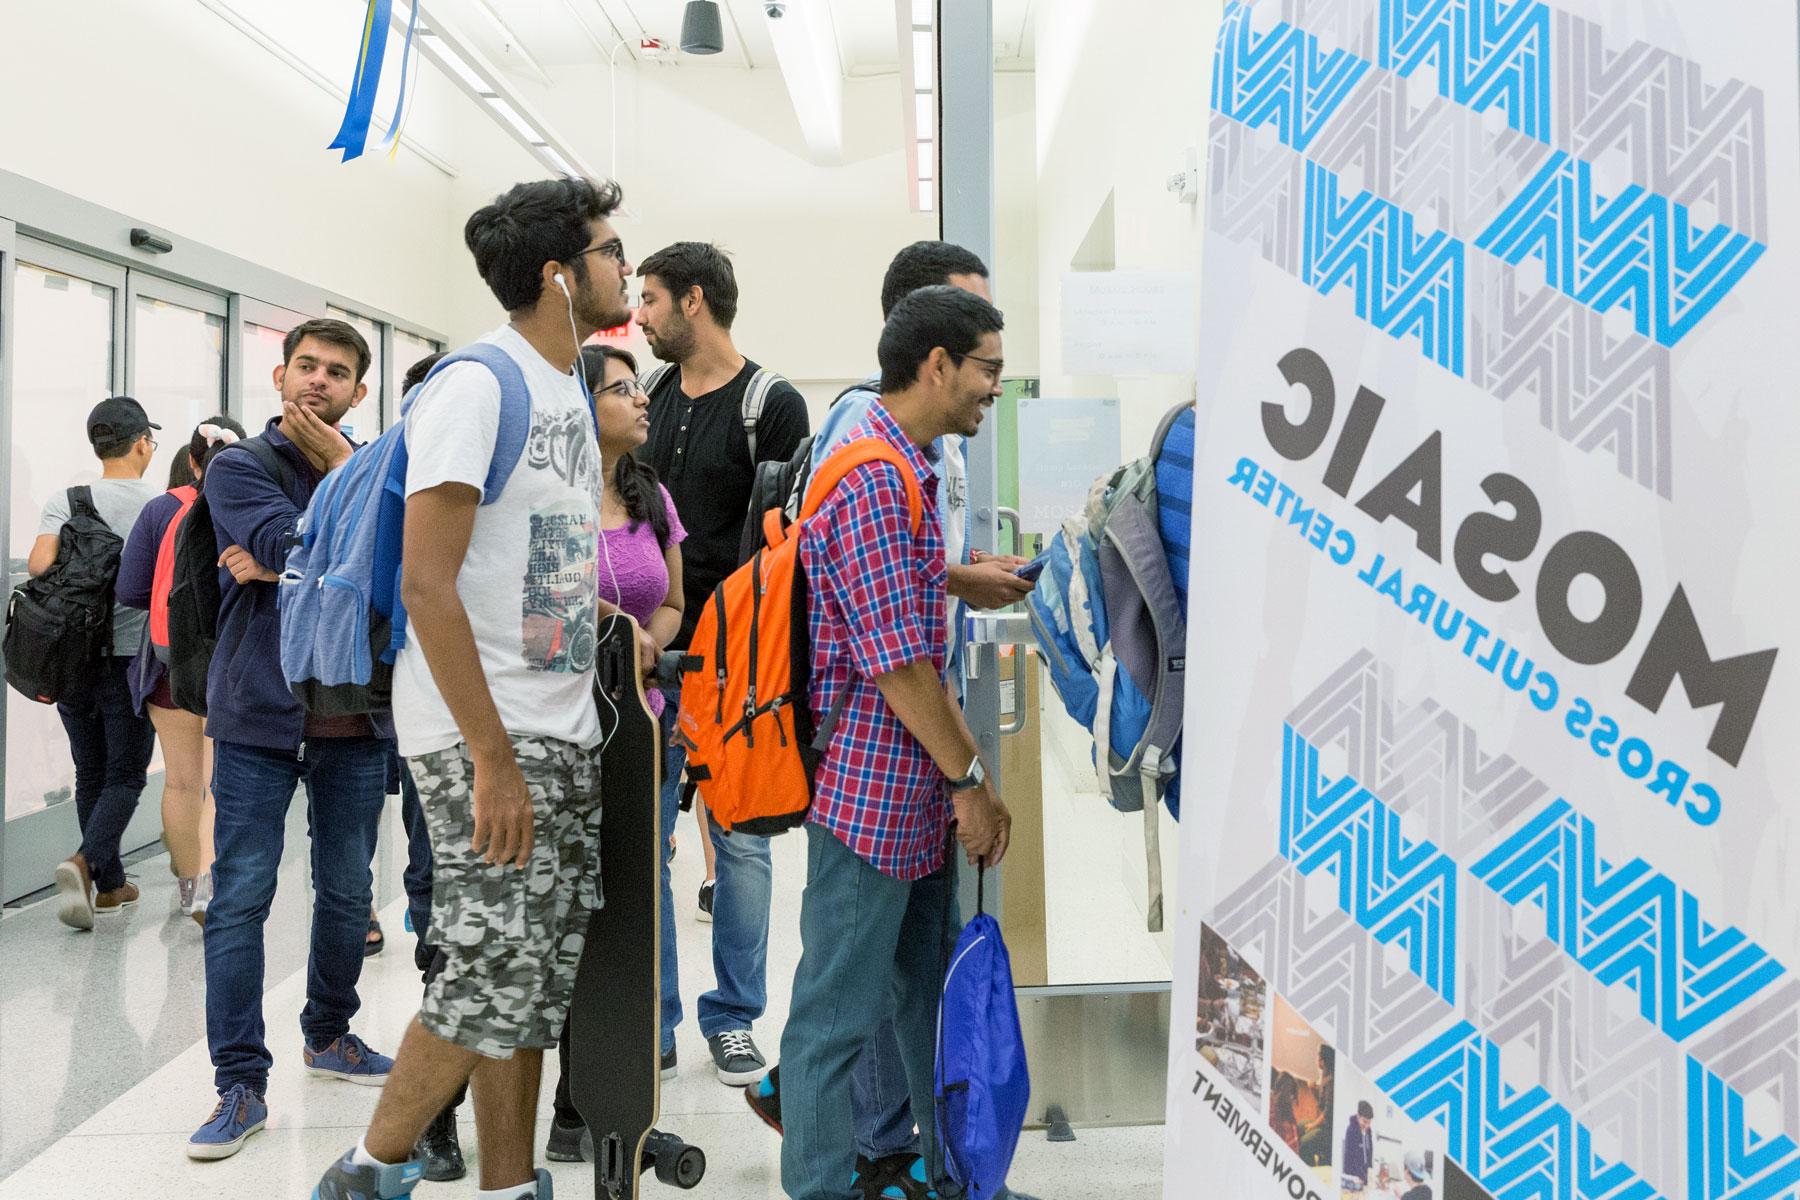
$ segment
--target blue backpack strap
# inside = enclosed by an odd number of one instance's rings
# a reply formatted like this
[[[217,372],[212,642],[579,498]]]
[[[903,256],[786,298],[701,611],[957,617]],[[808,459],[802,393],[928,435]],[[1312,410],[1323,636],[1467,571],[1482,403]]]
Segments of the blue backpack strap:
[[[421,391],[444,369],[458,362],[477,362],[487,368],[495,377],[500,386],[501,398],[498,429],[493,457],[484,483],[482,505],[490,504],[499,497],[523,453],[532,423],[532,400],[523,372],[511,355],[494,343],[476,342],[451,353],[440,360],[405,399],[402,410],[403,417]]]

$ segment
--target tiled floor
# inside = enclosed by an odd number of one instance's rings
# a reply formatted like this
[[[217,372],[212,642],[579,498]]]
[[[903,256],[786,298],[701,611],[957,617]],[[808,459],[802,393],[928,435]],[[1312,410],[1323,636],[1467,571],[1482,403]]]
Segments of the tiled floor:
[[[136,866],[144,902],[87,936],[59,927],[47,903],[9,912],[0,926],[0,1200],[73,1200],[101,1195],[143,1200],[307,1196],[321,1168],[359,1136],[377,1100],[376,1090],[301,1077],[297,1017],[303,998],[306,891],[298,856],[290,852],[270,928],[266,1018],[277,1065],[270,1087],[271,1122],[237,1157],[217,1164],[193,1164],[181,1152],[186,1138],[211,1109],[213,1094],[204,1034],[199,931],[170,912],[173,885],[159,856]],[[691,1016],[692,1000],[711,980],[709,927],[692,919],[692,902],[702,870],[693,824],[684,816],[675,868],[683,994],[691,1014],[679,1031],[680,1076],[663,1087],[664,1125],[706,1149],[710,1170],[696,1195],[726,1198],[779,1197],[779,1141],[745,1108],[740,1092],[717,1083]],[[1162,1128],[1083,1130],[1074,1144],[1049,1145],[1040,1133],[1026,1133],[1010,1180],[1017,1189],[1050,1200],[1150,1200],[1161,1195]],[[391,945],[365,969],[357,1031],[388,1052],[417,1006],[419,986],[397,898],[382,910]],[[770,1011],[758,1028],[759,1040],[773,1057],[799,951],[796,918],[805,862],[800,838],[776,840],[776,892],[769,972]],[[589,1168],[559,1165],[552,1169],[564,1197],[590,1195]],[[397,897],[396,837],[387,839],[379,882],[382,897]],[[473,1178],[454,1185],[421,1184],[420,1197],[474,1197]],[[305,819],[298,809],[289,847],[303,845]],[[548,1071],[542,1096],[545,1115],[553,1082]],[[464,1123],[465,1142],[474,1149],[472,1124]]]

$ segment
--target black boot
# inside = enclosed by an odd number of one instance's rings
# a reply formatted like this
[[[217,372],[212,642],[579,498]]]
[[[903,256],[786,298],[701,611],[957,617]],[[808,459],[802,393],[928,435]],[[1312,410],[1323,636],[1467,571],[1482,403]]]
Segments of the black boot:
[[[447,1182],[461,1179],[468,1173],[460,1146],[456,1118],[456,1108],[453,1104],[438,1115],[415,1144],[414,1157],[423,1163],[423,1179],[434,1182]]]

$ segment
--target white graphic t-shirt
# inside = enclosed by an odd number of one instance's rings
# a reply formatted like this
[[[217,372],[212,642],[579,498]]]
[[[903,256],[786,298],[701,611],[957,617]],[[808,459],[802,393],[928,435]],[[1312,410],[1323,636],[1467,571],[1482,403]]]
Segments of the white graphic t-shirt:
[[[532,396],[532,427],[523,453],[498,500],[479,508],[456,588],[470,618],[484,672],[502,721],[510,734],[555,738],[591,749],[601,737],[591,693],[596,639],[600,461],[585,389],[575,375],[557,371],[509,325],[481,338],[502,348],[520,365]],[[438,374],[406,416],[408,497],[448,481],[481,488],[486,480],[498,433],[500,390],[494,375],[478,363],[457,363]],[[413,626],[395,667],[393,710],[402,755],[414,756],[450,748],[463,739],[430,673]]]

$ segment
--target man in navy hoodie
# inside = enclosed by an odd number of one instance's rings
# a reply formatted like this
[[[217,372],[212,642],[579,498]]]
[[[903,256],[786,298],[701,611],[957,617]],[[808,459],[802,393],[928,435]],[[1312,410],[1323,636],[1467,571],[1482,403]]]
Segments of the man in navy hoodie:
[[[219,1103],[186,1146],[189,1158],[216,1159],[232,1156],[267,1119],[266,1084],[273,1061],[263,1039],[264,927],[275,891],[289,807],[297,787],[304,782],[308,798],[314,904],[306,1003],[301,1015],[304,1066],[310,1074],[370,1085],[383,1084],[392,1063],[351,1033],[372,891],[371,867],[385,794],[392,723],[385,717],[324,718],[308,714],[289,689],[281,671],[277,584],[299,517],[323,476],[347,461],[353,448],[336,426],[366,395],[370,350],[358,331],[342,321],[307,320],[289,333],[272,381],[282,397],[282,413],[258,435],[220,453],[207,470],[206,495],[223,555],[218,640],[207,680],[208,735],[213,738],[217,857],[205,941],[208,1037]]]

